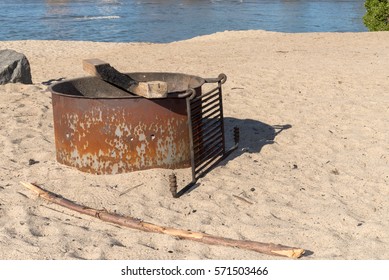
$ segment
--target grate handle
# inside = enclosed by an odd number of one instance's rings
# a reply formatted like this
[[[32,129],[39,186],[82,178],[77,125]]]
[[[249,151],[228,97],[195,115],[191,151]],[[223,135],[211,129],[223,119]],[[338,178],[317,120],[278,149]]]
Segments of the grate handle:
[[[206,83],[219,83],[224,84],[226,82],[227,78],[227,77],[224,73],[220,73],[222,74],[219,74],[217,78],[206,78],[204,79]]]
[[[187,92],[182,93],[177,96],[179,98],[185,98],[189,97],[190,101],[191,100],[196,96],[196,92],[193,88],[189,88],[185,91]]]

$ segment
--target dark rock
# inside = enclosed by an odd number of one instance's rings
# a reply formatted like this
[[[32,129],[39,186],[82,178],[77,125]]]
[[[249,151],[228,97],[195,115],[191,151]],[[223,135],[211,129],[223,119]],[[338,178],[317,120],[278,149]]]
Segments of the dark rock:
[[[31,74],[30,65],[25,55],[9,49],[0,50],[0,84],[15,83],[32,84],[32,79]]]

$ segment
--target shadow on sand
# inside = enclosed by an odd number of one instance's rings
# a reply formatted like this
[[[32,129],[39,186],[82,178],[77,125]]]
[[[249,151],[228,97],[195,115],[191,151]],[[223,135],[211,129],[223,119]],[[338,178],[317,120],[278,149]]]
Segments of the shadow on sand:
[[[225,117],[224,122],[226,145],[226,149],[234,145],[232,133],[234,127],[239,127],[240,135],[239,148],[230,155],[224,160],[219,164],[224,164],[229,161],[241,155],[246,152],[255,153],[260,153],[262,149],[265,145],[269,145],[274,143],[277,136],[283,131],[292,127],[290,124],[278,125],[270,125],[256,120],[248,119],[240,119]]]

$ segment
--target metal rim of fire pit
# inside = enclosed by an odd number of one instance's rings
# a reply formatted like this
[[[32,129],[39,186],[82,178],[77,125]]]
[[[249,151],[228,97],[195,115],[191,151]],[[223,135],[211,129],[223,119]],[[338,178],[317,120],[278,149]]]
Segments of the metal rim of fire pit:
[[[187,74],[170,72],[134,72],[125,74],[140,82],[145,82],[155,80],[166,82],[168,86],[168,98],[185,98],[193,94],[193,90],[200,87],[206,83],[213,83],[217,82],[218,78],[205,79],[201,77]],[[110,85],[110,84],[90,75],[89,77],[74,78],[59,82],[50,86],[49,89],[53,94],[75,98],[98,99],[139,99],[144,97],[127,93],[120,89],[117,89],[114,94],[103,94],[104,92],[95,92],[91,93],[88,89],[91,88],[91,85],[97,83],[101,86],[105,84]],[[60,92],[65,90],[60,88],[64,83],[73,83],[77,85],[77,89],[73,88],[65,89],[68,91],[73,91],[73,94]],[[177,78],[171,80],[171,77],[175,77],[177,76],[186,78],[186,86]],[[222,74],[224,81],[221,83],[224,83],[226,79],[226,75]],[[75,94],[76,90],[84,93],[82,94]],[[117,87],[112,85],[111,90]],[[83,81],[84,85],[78,84]]]

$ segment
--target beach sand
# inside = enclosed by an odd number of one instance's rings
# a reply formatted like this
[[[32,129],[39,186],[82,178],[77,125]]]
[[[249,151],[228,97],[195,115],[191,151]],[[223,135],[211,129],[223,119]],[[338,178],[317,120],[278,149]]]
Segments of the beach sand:
[[[283,259],[242,249],[207,245],[160,234],[147,233],[112,225],[44,201],[20,185],[20,181],[34,182],[55,193],[87,206],[134,217],[156,224],[192,230],[235,239],[268,242],[303,248],[310,252],[304,259],[389,259],[389,33],[318,33],[290,34],[259,31],[238,31],[220,33],[167,44],[40,41],[0,41],[0,49],[12,49],[25,54],[31,63],[33,85],[9,84],[0,86],[0,146],[2,150],[0,161],[0,259]],[[168,177],[172,170],[158,169],[115,175],[91,175],[60,164],[56,161],[51,96],[43,82],[53,79],[87,76],[82,69],[82,59],[99,58],[126,72],[149,71],[179,72],[212,78],[223,72],[229,78],[223,86],[224,111],[227,147],[232,145],[232,128],[239,125],[241,133],[240,148],[199,181],[199,187],[178,199],[172,198],[168,188]],[[176,170],[180,184],[190,177],[190,169]],[[29,159],[40,161],[30,166]]]

